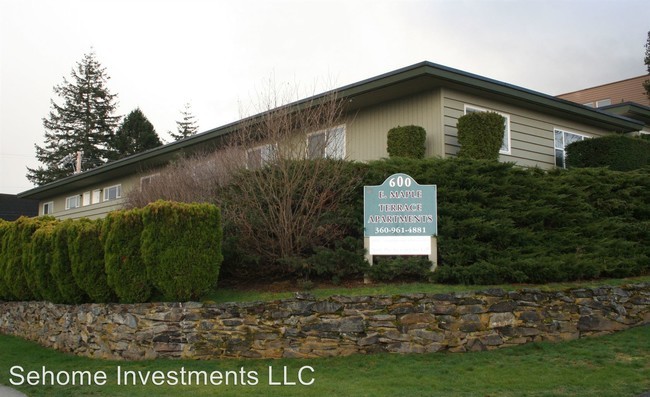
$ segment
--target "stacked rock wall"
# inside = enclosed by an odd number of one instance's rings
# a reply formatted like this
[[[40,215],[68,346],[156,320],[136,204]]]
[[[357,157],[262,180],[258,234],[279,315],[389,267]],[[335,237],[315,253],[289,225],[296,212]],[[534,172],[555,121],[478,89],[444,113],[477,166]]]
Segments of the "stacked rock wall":
[[[92,357],[133,360],[163,357],[207,359],[233,357],[264,358],[333,356],[382,352],[419,353],[442,351],[462,352],[493,349],[544,340],[557,341],[608,333],[650,323],[650,283],[623,286],[548,292],[532,289],[511,292],[495,289],[472,293],[414,294],[391,296],[335,296],[325,299],[317,299],[308,294],[296,294],[296,298],[269,302],[203,304],[194,302],[177,303],[57,305],[45,302],[0,302],[0,332],[19,336],[59,350]]]

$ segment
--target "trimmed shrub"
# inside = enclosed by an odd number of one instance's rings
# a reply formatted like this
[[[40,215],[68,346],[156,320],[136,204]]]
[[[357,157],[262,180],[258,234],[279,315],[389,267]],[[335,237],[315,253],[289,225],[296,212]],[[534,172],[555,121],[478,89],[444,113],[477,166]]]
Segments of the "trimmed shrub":
[[[208,204],[190,204],[158,201],[143,208],[143,230],[141,244],[142,257],[147,269],[148,276],[154,285],[163,295],[165,299],[174,301],[196,299],[216,285],[222,259],[221,246],[222,235],[220,210],[216,206]]]
[[[389,130],[387,136],[387,151],[390,157],[424,158],[426,149],[425,145],[426,139],[426,132],[423,127],[412,125],[402,127],[398,126]]]
[[[12,299],[12,296],[5,281],[4,275],[6,267],[5,263],[6,261],[5,236],[7,232],[11,227],[12,223],[0,219],[0,300],[8,300]]]
[[[627,171],[641,168],[650,165],[650,142],[644,139],[632,138],[621,135],[614,135],[604,137],[589,139],[572,143],[566,147],[567,161],[567,166],[576,168],[595,167],[608,167],[613,170],[622,171]]]
[[[54,241],[54,235],[56,223],[52,222],[44,225],[34,232],[32,236],[31,249],[30,247],[31,256],[29,261],[28,272],[33,275],[35,285],[40,297],[51,302],[62,302],[63,299],[51,273],[51,268],[53,263]]]
[[[32,299],[42,299],[41,289],[39,287],[36,278],[36,274],[32,270],[31,266],[32,262],[32,252],[33,236],[40,228],[57,221],[52,217],[39,217],[37,218],[28,218],[28,222],[23,225],[21,233],[21,240],[23,244],[22,253],[22,263],[25,280],[32,294]]]
[[[127,211],[115,211],[108,214],[104,221],[102,235],[104,246],[104,261],[108,284],[115,292],[121,302],[126,303],[144,302],[148,301],[152,294],[152,285],[148,277],[146,268],[143,263],[140,249],[143,227],[141,210],[135,209]]]
[[[17,300],[24,301],[36,298],[40,298],[32,274],[27,272],[29,258],[30,256],[30,246],[32,234],[36,231],[43,221],[46,221],[51,218],[40,219],[34,218],[21,217],[10,225],[5,234],[5,253],[4,258],[5,262],[4,277],[4,282],[13,297]]]
[[[74,221],[70,220],[66,220],[57,224],[54,231],[54,244],[52,256],[52,261],[51,274],[59,290],[63,303],[80,303],[88,301],[88,296],[79,286],[74,278],[69,253],[69,239],[68,235],[74,233]]]
[[[498,160],[499,156],[499,151],[502,145],[504,136],[505,129],[504,125],[505,121],[504,117],[494,112],[473,112],[460,117],[457,122],[457,127],[458,141],[460,145],[460,149],[457,157],[466,158],[488,160]]]
[[[90,298],[94,302],[110,302],[115,300],[115,295],[112,289],[108,286],[104,262],[104,249],[100,237],[102,222],[101,220],[92,221],[87,219],[82,219],[74,222],[68,230],[67,234],[70,263],[73,276],[77,284]]]

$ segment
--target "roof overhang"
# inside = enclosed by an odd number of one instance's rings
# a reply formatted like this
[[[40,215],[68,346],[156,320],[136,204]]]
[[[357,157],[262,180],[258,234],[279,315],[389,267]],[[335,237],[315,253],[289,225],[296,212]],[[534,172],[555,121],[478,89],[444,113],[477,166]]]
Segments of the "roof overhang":
[[[442,87],[459,90],[527,108],[562,117],[574,117],[587,124],[615,132],[624,133],[643,129],[643,122],[592,108],[544,94],[477,75],[425,61],[295,102],[283,106],[296,111],[330,99],[334,96],[345,100],[347,112],[351,112],[391,100],[397,99]],[[118,160],[85,172],[67,177],[18,194],[20,198],[42,199],[62,194],[71,190],[82,190],[86,187],[166,164],[171,160],[183,154],[206,149],[217,144],[218,138],[235,131],[244,122],[253,122],[269,112],[265,112],[239,121],[203,132],[175,142]]]
[[[650,126],[650,107],[642,105],[637,103],[631,102],[625,102],[619,104],[611,105],[599,108],[606,112],[629,118],[635,120],[642,122],[647,126]]]

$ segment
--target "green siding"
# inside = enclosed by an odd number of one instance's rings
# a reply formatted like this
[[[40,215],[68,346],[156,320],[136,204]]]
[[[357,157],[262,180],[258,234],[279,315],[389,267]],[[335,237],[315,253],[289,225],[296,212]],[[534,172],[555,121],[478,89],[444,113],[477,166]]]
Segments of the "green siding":
[[[590,136],[602,136],[612,133],[605,130],[589,126],[569,120],[529,110],[525,108],[467,94],[448,89],[442,89],[442,95],[444,128],[444,142],[445,156],[455,156],[459,149],[456,126],[457,121],[464,113],[464,105],[471,105],[506,114],[510,116],[511,155],[500,155],[500,160],[514,162],[525,167],[538,167],[546,169],[554,168],[554,129],[557,128]]]
[[[409,97],[391,101],[378,105],[363,109],[347,118],[346,127],[347,155],[350,160],[361,161],[375,160],[380,158],[389,157],[386,150],[387,138],[387,131],[394,127],[414,124],[422,127],[427,131],[426,150],[426,156],[442,156],[442,136],[440,132],[440,109],[439,90],[434,90]]]
[[[39,206],[39,215],[42,215],[43,204],[47,202],[53,202],[54,206],[54,211],[51,215],[59,219],[76,219],[84,217],[92,219],[102,218],[111,211],[120,209],[124,203],[126,194],[133,188],[139,188],[140,181],[140,177],[145,175],[133,175],[122,179],[111,180],[100,185],[91,186],[80,191],[71,191],[62,196],[58,196],[54,198],[40,201]],[[65,207],[66,198],[75,195],[83,195],[84,192],[90,192],[92,198],[92,191],[98,189],[102,189],[102,194],[100,198],[100,202],[86,205],[76,208],[66,210]],[[103,188],[121,184],[121,194],[122,198],[108,201],[103,201]]]

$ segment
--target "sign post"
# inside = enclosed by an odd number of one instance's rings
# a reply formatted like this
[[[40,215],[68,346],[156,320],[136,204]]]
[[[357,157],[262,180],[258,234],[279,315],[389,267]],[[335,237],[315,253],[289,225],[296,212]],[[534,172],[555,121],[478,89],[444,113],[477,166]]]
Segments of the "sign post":
[[[432,263],[431,272],[437,267],[437,185],[419,185],[413,178],[406,174],[398,173],[387,178],[381,186],[364,186],[364,246],[367,251],[366,258],[372,267],[374,255],[426,255]]]

